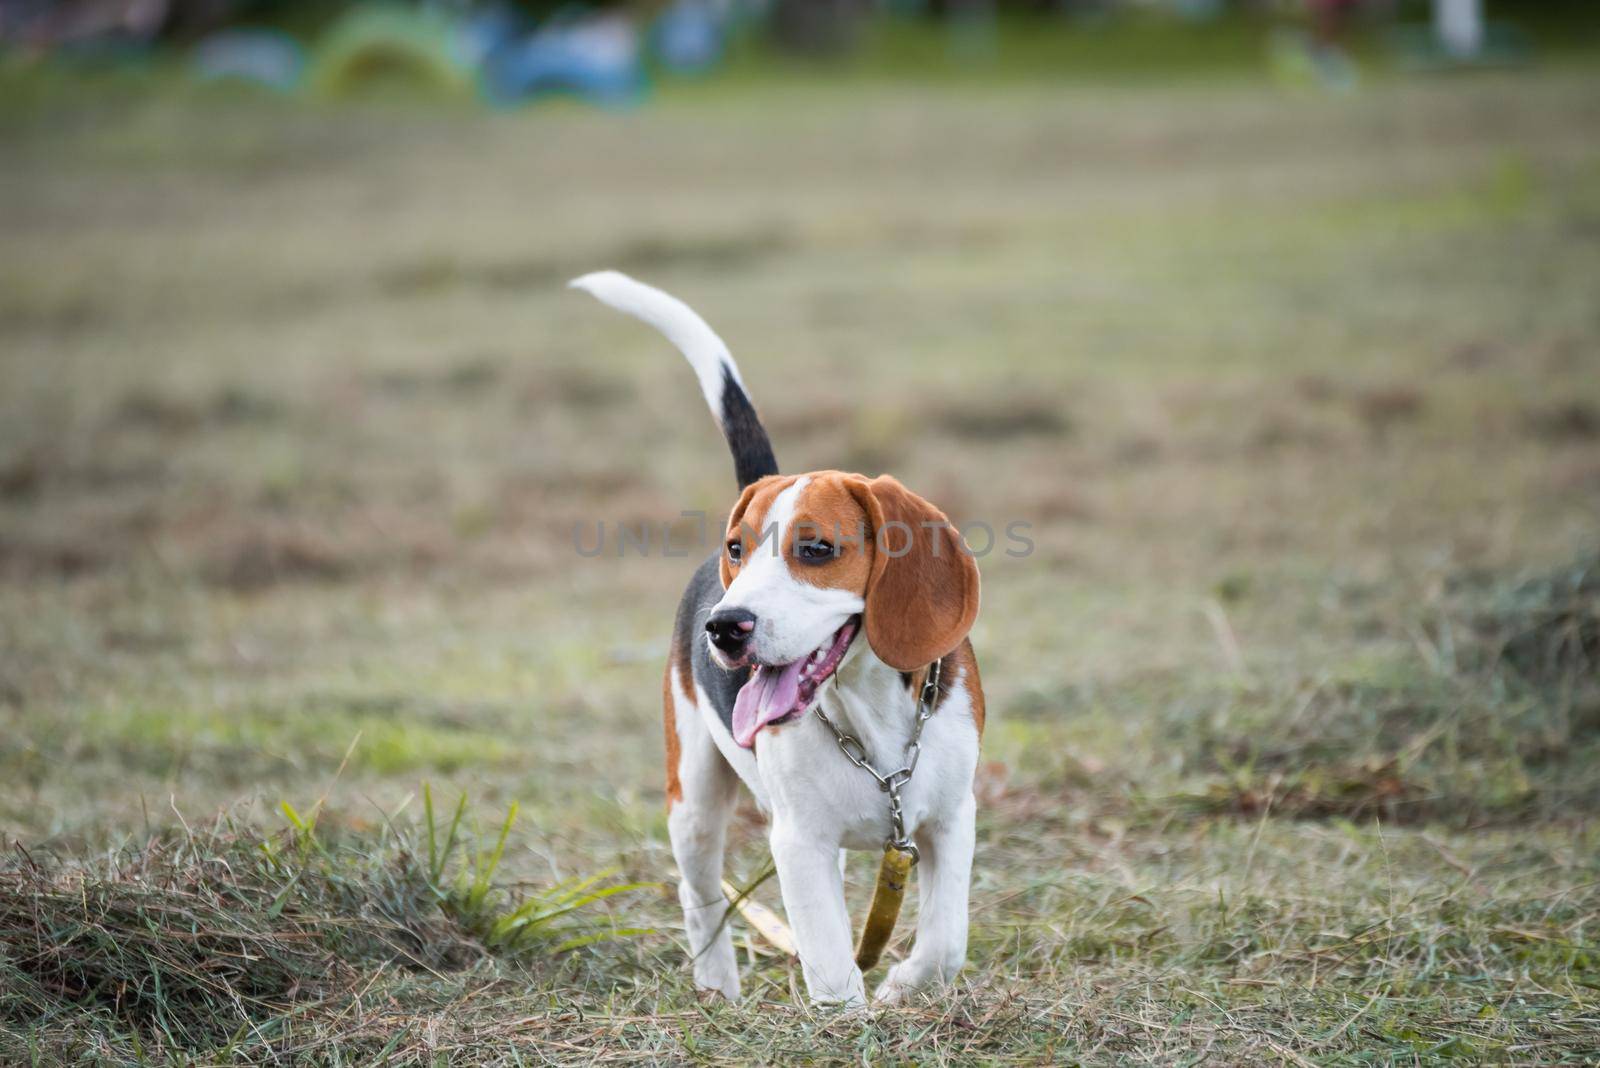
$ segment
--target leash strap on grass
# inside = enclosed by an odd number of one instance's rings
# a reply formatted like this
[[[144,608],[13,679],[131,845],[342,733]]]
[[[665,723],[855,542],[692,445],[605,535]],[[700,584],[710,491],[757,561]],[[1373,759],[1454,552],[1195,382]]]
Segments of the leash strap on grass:
[[[915,862],[915,853],[890,845],[885,848],[871,903],[856,952],[856,962],[863,974],[871,969],[878,961],[893,932],[902,904],[911,869]]]
[[[741,892],[725,879],[722,883],[723,891],[739,913],[751,927],[776,949],[792,957],[798,957],[798,952],[792,933],[782,917],[750,897],[747,892]]]

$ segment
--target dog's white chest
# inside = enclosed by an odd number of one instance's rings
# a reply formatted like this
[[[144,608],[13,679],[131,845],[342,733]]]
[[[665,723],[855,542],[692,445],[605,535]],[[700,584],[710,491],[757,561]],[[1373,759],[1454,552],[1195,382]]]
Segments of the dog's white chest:
[[[872,774],[850,761],[821,717],[811,712],[797,723],[758,735],[756,771],[774,817],[850,849],[877,850],[890,835],[889,796]],[[977,733],[963,695],[952,694],[925,725],[916,770],[901,792],[907,833],[951,815],[969,793],[978,750]],[[822,711],[865,746],[870,764],[882,775],[903,768],[915,704],[904,691],[861,695],[835,691],[823,698]],[[867,702],[875,700],[889,705],[868,710]]]

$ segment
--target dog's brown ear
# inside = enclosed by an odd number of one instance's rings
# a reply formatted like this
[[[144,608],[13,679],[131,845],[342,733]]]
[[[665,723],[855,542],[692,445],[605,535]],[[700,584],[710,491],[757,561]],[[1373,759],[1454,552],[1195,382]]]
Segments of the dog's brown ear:
[[[772,475],[761,478],[745,487],[729,518],[724,541],[740,531],[741,524],[745,522],[747,513],[756,494],[777,482],[794,482],[793,476]],[[722,585],[725,589],[733,582],[734,575],[725,551],[719,550],[719,571]],[[759,541],[764,532],[755,529],[748,532]]]
[[[850,489],[867,513],[872,541],[872,562],[865,593],[864,631],[874,652],[888,665],[904,672],[918,669],[954,650],[966,636],[978,615],[980,595],[979,570],[954,526],[943,513],[889,475],[872,479],[850,478]]]

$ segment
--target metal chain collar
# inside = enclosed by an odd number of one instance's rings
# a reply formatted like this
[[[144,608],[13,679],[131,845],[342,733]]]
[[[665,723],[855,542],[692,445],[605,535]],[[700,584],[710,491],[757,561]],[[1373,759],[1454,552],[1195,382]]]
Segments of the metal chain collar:
[[[885,844],[886,849],[893,848],[908,853],[914,865],[919,858],[919,852],[906,832],[900,791],[911,779],[920,755],[920,738],[925,724],[936,709],[942,664],[942,658],[932,663],[919,695],[917,713],[910,738],[906,746],[903,766],[887,774],[880,773],[870,762],[865,748],[857,738],[843,732],[818,708],[816,714],[834,735],[842,752],[853,764],[869,773],[888,796],[891,833]]]

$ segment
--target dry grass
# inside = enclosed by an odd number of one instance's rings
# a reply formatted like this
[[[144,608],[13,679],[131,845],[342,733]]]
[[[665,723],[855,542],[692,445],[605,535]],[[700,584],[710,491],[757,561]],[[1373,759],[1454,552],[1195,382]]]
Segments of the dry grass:
[[[0,829],[17,844],[0,879],[0,1059],[311,1063],[751,1060],[1155,1063],[1592,1062],[1600,1048],[1600,780],[1593,550],[1600,539],[1600,322],[1600,158],[1589,144],[1600,84],[1583,70],[1378,84],[1350,101],[1291,98],[1233,82],[1188,89],[1027,84],[925,92],[893,84],[679,89],[633,115],[554,108],[503,116],[358,105],[326,112],[251,97],[31,84],[0,109],[8,156],[0,191]],[[984,560],[985,611],[975,635],[990,695],[970,967],[958,991],[929,1005],[839,1018],[800,1006],[795,969],[744,940],[749,1005],[700,1005],[687,985],[672,894],[644,889],[595,908],[638,935],[560,954],[520,952],[442,906],[417,860],[418,781],[465,786],[485,813],[522,805],[494,883],[528,899],[602,870],[624,883],[671,881],[659,771],[659,663],[686,560],[576,556],[574,522],[668,523],[728,506],[730,472],[686,370],[653,336],[560,290],[564,277],[612,264],[637,269],[700,307],[733,344],[786,467],[888,468],[962,519],[1032,522],[1033,554]],[[275,870],[255,846],[280,836],[279,801],[327,793],[317,854]],[[764,861],[760,818],[746,811],[734,826],[733,873],[749,877]]]

